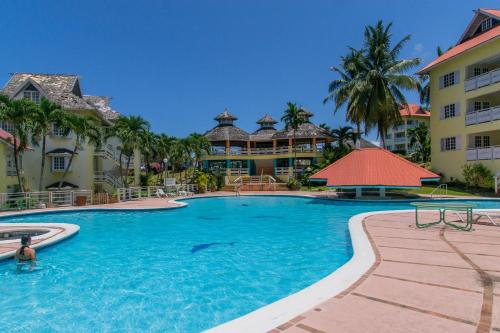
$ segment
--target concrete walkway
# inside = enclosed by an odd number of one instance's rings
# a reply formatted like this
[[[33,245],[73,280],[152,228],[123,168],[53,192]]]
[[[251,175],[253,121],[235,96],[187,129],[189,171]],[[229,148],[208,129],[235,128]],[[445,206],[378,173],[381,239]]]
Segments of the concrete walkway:
[[[364,220],[364,226],[376,253],[377,261],[366,274],[346,291],[271,331],[273,333],[370,332],[480,332],[500,332],[500,228],[475,224],[472,232],[457,231],[443,226],[417,230],[414,226],[414,215],[410,213],[373,215]],[[435,214],[427,213],[426,218],[436,218]]]

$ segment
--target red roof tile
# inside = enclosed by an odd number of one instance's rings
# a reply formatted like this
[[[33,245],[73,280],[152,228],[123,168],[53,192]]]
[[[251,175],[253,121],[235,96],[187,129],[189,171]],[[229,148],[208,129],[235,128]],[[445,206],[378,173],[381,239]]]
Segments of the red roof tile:
[[[485,12],[494,16],[499,17],[500,17],[500,10],[492,9],[488,9],[483,8],[479,9],[480,11]]]
[[[367,187],[374,186],[397,187],[421,187],[421,180],[430,179],[439,179],[440,176],[384,149],[378,148],[366,148],[352,151],[352,152],[313,175],[310,179],[323,180],[327,180],[327,186],[334,187]]]
[[[417,72],[421,74],[428,72],[430,68],[436,65],[452,58],[464,52],[500,36],[500,25],[497,26],[475,37],[455,46]]]
[[[408,108],[402,108],[400,111],[400,115],[404,117],[407,116],[426,117],[430,117],[430,112],[427,110],[422,109],[419,105],[415,104],[408,104]]]

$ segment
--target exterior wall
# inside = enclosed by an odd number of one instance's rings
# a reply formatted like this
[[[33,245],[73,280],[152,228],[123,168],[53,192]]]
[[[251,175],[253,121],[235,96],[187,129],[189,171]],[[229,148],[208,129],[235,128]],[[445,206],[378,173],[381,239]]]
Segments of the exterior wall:
[[[464,87],[464,82],[466,78],[466,68],[474,64],[500,55],[500,38],[477,47],[439,65],[430,71],[431,79],[431,114],[432,166],[434,171],[442,173],[446,179],[454,178],[463,180],[461,167],[466,163],[466,151],[469,135],[474,133],[489,132],[500,130],[500,120],[473,125],[465,126],[465,116],[469,100],[485,95],[493,95],[500,94],[500,82],[474,90],[465,92]],[[439,90],[439,76],[455,71],[459,71],[460,80],[458,84]],[[460,103],[460,116],[440,120],[440,111],[443,106],[452,103]],[[441,152],[441,139],[454,136],[460,137],[461,145],[456,151]],[[500,160],[480,161],[489,167],[494,174],[500,171]]]
[[[18,183],[17,177],[15,176],[8,175],[7,170],[7,156],[13,153],[11,147],[7,144],[3,142],[0,142],[0,193],[4,193],[9,191],[13,187],[17,185]]]
[[[402,149],[408,152],[411,152],[411,148],[409,146],[409,142],[407,132],[408,129],[418,126],[418,122],[423,122],[429,124],[430,122],[429,117],[403,116],[403,124],[399,126],[395,126],[389,129],[388,134],[385,140],[386,149],[392,151],[399,151],[398,146],[399,144],[405,147]],[[396,134],[401,132],[405,132],[404,137],[400,138],[396,138]],[[413,124],[407,125],[409,120],[413,121]]]

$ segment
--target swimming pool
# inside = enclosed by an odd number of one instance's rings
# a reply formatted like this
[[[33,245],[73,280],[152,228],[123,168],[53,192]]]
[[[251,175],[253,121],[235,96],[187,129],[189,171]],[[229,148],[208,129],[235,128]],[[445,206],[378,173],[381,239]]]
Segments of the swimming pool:
[[[48,332],[112,332],[135,331],[166,332],[198,332],[238,317],[304,288],[331,273],[350,259],[352,252],[347,222],[352,215],[369,211],[411,208],[406,202],[369,202],[333,201],[309,198],[285,197],[232,197],[189,200],[186,208],[173,210],[117,212],[99,211],[64,212],[9,218],[1,221],[24,222],[55,222],[74,223],[80,225],[80,233],[69,240],[39,252],[40,268],[32,274],[16,274],[13,260],[0,263],[0,308],[2,312],[2,329],[7,332],[25,331]],[[500,201],[477,201],[478,207],[500,208]],[[20,319],[19,309],[24,309]]]

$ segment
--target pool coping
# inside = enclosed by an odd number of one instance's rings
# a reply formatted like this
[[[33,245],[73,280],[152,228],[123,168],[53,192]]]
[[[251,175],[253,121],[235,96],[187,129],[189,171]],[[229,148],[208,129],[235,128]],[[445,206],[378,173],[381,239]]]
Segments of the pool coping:
[[[80,228],[78,225],[65,223],[16,223],[14,229],[26,229],[35,228],[38,230],[49,230],[49,233],[44,234],[32,237],[32,240],[41,240],[39,242],[30,246],[35,249],[39,249],[56,244],[73,236],[79,232]],[[3,260],[11,258],[15,255],[17,249],[0,253],[0,260]],[[13,223],[0,223],[0,227],[13,227]],[[5,241],[1,244],[12,244],[16,242]]]

